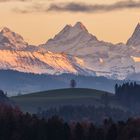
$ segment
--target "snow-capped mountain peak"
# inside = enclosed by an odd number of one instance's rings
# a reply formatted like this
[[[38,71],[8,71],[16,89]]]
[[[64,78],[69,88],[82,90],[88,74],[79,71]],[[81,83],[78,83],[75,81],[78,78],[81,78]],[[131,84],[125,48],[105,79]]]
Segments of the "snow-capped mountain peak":
[[[77,22],[74,26],[70,25],[66,25],[53,39],[51,39],[46,43],[40,46],[43,48],[45,48],[49,51],[60,53],[65,52],[67,54],[74,55],[74,53],[78,51],[81,48],[86,48],[91,46],[92,40],[93,42],[97,41],[97,38],[91,34],[90,34],[86,28],[81,22]]]
[[[24,40],[22,36],[14,32],[8,28],[6,27],[5,27],[1,30],[0,34],[8,38],[9,39],[13,39],[18,40],[19,39],[23,41]]]
[[[3,29],[1,31],[2,34],[9,32],[11,32],[11,30],[9,28],[5,27],[3,27]]]
[[[140,23],[138,23],[135,30],[137,31],[140,30]]]
[[[16,50],[20,50],[25,49],[28,45],[29,44],[25,42],[22,36],[14,32],[8,28],[6,27],[5,27],[1,30],[0,35],[0,49]]]
[[[135,30],[132,35],[127,42],[127,45],[130,46],[140,46],[140,23],[138,23],[135,29]]]
[[[70,25],[66,25],[54,38],[55,40],[59,40],[63,39],[64,35],[66,37],[68,33],[69,33],[72,28],[72,26]],[[50,41],[50,40],[49,39],[49,41]]]
[[[86,27],[84,26],[85,25],[80,22],[78,22],[72,27],[75,28],[80,29],[78,30],[88,31]]]
[[[86,28],[81,22],[77,22],[74,26],[70,25],[66,25],[53,39],[51,39],[46,43],[52,43],[50,42],[54,41],[58,43],[58,41],[61,42],[59,41],[63,42],[73,40],[73,39],[78,37],[82,34],[84,36],[90,36],[91,38],[91,35]]]

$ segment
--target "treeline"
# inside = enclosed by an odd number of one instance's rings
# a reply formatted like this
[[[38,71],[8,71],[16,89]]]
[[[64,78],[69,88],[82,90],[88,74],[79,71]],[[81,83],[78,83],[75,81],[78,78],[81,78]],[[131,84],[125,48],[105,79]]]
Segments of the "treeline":
[[[133,83],[132,81],[131,83],[127,82],[128,83],[125,83],[121,85],[116,84],[115,89],[115,94],[118,99],[122,104],[123,105],[129,108],[134,111],[138,111],[139,110],[140,100],[140,85],[139,85],[135,82]]]
[[[139,140],[140,138],[140,119],[130,119],[125,122],[121,121],[114,123],[111,119],[107,119],[99,126],[94,125],[94,124],[87,121],[83,122],[75,122],[67,123],[63,121],[63,120],[56,116],[54,116],[46,120],[42,119],[38,119],[35,115],[31,115],[27,113],[23,114],[19,109],[10,107],[11,106],[6,106],[0,105],[0,140]]]
[[[93,105],[88,106],[82,105],[73,106],[71,105],[66,105],[56,108],[52,108],[44,110],[43,111],[40,107],[37,114],[37,115],[39,118],[43,118],[47,119],[55,115],[62,117],[64,120],[69,122],[72,121],[81,121],[86,120],[91,121],[98,124],[102,122],[103,120],[107,118],[111,118],[115,121],[123,120],[127,120],[132,115],[131,112],[122,110],[122,109],[110,107],[111,106],[100,106],[96,107]]]

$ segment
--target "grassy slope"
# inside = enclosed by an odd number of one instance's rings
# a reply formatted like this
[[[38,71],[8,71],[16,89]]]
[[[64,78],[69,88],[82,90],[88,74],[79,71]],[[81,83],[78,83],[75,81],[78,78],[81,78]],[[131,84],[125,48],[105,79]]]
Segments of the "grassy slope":
[[[103,95],[107,92],[91,89],[86,89],[78,88],[76,89],[63,89],[47,91],[43,92],[33,93],[25,95],[13,97],[12,98],[21,108],[23,111],[36,112],[38,107],[44,108],[55,107],[62,105],[66,105],[73,104],[73,105],[78,104],[83,104],[90,105],[88,104],[100,105],[101,103],[100,98],[101,100],[102,95]],[[108,95],[110,95],[111,96],[113,94],[108,93]]]

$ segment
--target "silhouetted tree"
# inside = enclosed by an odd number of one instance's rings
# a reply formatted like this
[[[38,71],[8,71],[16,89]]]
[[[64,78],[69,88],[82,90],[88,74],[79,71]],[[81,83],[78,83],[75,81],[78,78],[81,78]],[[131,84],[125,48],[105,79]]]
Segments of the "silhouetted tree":
[[[88,140],[95,140],[96,133],[96,129],[94,125],[91,123],[89,127],[88,134]]]
[[[96,140],[105,140],[104,128],[103,130],[103,128],[99,128],[98,130],[97,128],[96,136]]]
[[[107,136],[107,140],[117,140],[117,134],[118,136],[117,132],[117,128],[116,124],[112,124],[108,131]]]
[[[76,86],[76,82],[73,78],[70,82],[70,86],[71,88],[75,88]]]
[[[64,125],[64,140],[71,140],[72,136],[71,138],[71,130],[70,126],[66,123]]]
[[[79,123],[77,123],[75,127],[74,133],[75,139],[76,140],[84,140],[85,139],[84,130],[81,124]]]

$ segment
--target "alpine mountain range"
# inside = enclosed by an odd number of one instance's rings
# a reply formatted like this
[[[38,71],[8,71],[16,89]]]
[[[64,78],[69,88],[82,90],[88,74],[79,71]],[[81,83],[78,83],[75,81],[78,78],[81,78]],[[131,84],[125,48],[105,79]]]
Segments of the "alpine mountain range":
[[[50,39],[45,43],[37,46],[31,45],[24,41],[22,36],[10,30],[9,28],[5,27],[0,31],[0,68],[3,72],[3,70],[12,70],[25,73],[53,75],[70,74],[85,76],[91,76],[98,77],[102,76],[109,79],[118,80],[125,80],[127,79],[137,77],[140,72],[140,24],[137,25],[133,34],[128,40],[126,44],[122,43],[115,44],[103,41],[98,40],[96,36],[92,35],[81,22],[77,22],[74,26],[70,25],[66,25],[54,38]]]

